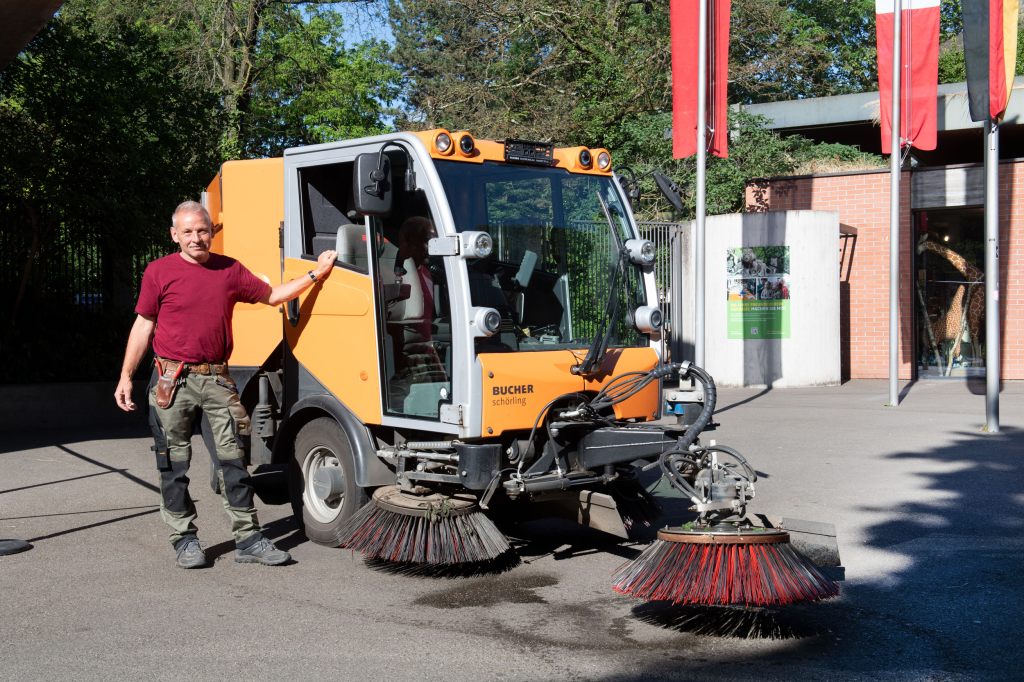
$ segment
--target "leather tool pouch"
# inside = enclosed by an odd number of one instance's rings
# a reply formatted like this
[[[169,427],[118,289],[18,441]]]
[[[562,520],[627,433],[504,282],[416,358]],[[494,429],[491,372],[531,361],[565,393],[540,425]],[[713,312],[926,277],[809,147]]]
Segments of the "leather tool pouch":
[[[155,358],[158,375],[157,383],[154,388],[154,396],[156,405],[162,409],[166,409],[172,404],[175,392],[180,384],[180,378],[184,367],[183,363]]]

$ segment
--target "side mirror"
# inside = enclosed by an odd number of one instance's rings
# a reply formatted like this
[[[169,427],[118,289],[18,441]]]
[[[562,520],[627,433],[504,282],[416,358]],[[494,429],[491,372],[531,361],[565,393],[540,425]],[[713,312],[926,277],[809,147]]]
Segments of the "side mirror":
[[[365,215],[386,215],[391,212],[392,202],[392,180],[390,162],[387,156],[382,153],[365,153],[357,156],[353,176],[353,193],[355,210],[359,213]]]
[[[677,212],[682,212],[684,208],[682,200],[679,193],[680,189],[675,183],[665,176],[656,172],[652,174],[659,189],[665,197]]]

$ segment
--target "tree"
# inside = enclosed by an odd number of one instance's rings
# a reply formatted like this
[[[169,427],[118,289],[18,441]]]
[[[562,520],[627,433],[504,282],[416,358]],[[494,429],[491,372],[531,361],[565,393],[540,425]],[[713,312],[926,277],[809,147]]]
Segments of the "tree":
[[[387,60],[388,45],[378,40],[370,40],[351,48],[344,47],[341,16],[333,10],[312,7],[305,16],[294,10],[272,13],[265,18],[261,37],[253,58],[253,71],[256,75],[249,93],[247,114],[239,123],[241,156],[248,157],[279,155],[288,147],[384,133],[388,128],[385,124],[386,104],[397,97],[398,73]]]
[[[560,5],[538,0],[516,0],[503,4],[464,0],[393,0],[390,5],[391,26],[395,38],[394,59],[405,75],[404,88],[410,113],[402,124],[470,129],[480,136],[566,141],[595,129],[604,131],[611,121],[623,120],[636,113],[663,108],[668,104],[667,80],[668,52],[656,40],[666,32],[667,16],[665,6],[646,13],[643,6],[626,0],[578,0]]]
[[[730,47],[730,102],[747,103],[825,96],[874,89],[876,81],[874,3],[870,0],[798,0],[794,2],[780,2],[769,0],[733,0]]]
[[[964,59],[962,7],[961,0],[943,0],[941,4],[940,25],[939,83],[966,82],[966,67]],[[1024,42],[1018,38],[1016,50],[1015,74],[1024,73]],[[1018,35],[1024,34],[1024,17],[1018,17]]]
[[[669,111],[671,102],[668,4],[631,0],[572,0],[558,5],[542,0],[513,0],[501,4],[467,0],[390,0],[390,19],[395,41],[393,58],[405,75],[404,87],[409,113],[404,123],[472,129],[482,136],[515,136],[570,143],[617,145],[619,126],[634,117]],[[730,101],[742,103],[853,92],[874,86],[874,15],[871,0],[805,0],[783,3],[772,0],[733,0],[730,65]]]
[[[285,147],[383,131],[388,100],[394,96],[395,70],[384,60],[384,46],[371,40],[349,48],[343,44],[340,14],[333,8],[312,3],[229,0],[68,0],[48,27],[0,75],[0,235],[7,266],[1,270],[0,359],[9,369],[4,380],[59,378],[63,369],[51,361],[69,345],[89,349],[90,363],[76,370],[76,380],[115,375],[143,264],[169,248],[167,232],[169,213],[181,199],[198,197],[223,159],[277,154]]]
[[[67,378],[67,367],[56,359],[66,356],[68,348],[87,348],[85,368],[74,367],[76,380],[98,373],[114,376],[138,280],[140,256],[151,254],[155,245],[168,246],[169,211],[182,199],[193,197],[215,172],[218,113],[217,100],[206,92],[172,77],[173,66],[152,32],[142,27],[123,27],[117,35],[97,36],[87,24],[60,17],[49,24],[16,60],[0,73],[0,216],[3,232],[5,266],[2,275],[0,362],[6,367],[4,381]]]
[[[226,119],[221,140],[221,155],[224,160],[277,152],[286,145],[382,131],[398,75],[385,64],[382,44],[371,40],[349,48],[342,43],[342,18],[331,2],[318,0],[71,0],[63,11],[90,14],[101,28],[132,21],[158,28],[165,51],[174,56],[174,72],[181,79],[217,94]]]
[[[883,167],[884,162],[881,157],[861,152],[853,147],[837,144],[820,144],[799,136],[783,137],[768,129],[764,118],[733,109],[729,118],[730,129],[734,131],[728,158],[708,157],[706,208],[708,215],[742,211],[747,183],[752,179],[797,173]],[[670,123],[670,115],[663,114],[634,120],[627,127],[628,141],[621,150],[620,159],[625,161],[641,182],[642,200],[634,209],[639,220],[690,220],[695,214],[696,164],[694,158],[671,160],[671,142],[663,132]],[[675,216],[649,175],[653,171],[665,172],[679,187],[683,188],[684,212]]]

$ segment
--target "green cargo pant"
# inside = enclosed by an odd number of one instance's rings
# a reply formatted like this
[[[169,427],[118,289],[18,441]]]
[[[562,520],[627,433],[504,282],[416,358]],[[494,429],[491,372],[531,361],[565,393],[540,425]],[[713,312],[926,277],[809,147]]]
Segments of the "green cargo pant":
[[[259,523],[253,501],[252,480],[245,466],[242,449],[237,438],[239,429],[248,430],[248,420],[238,400],[237,389],[231,378],[221,375],[202,375],[188,372],[167,409],[156,406],[153,389],[149,393],[149,404],[156,423],[152,424],[159,454],[162,434],[168,457],[160,466],[161,496],[161,517],[171,528],[170,541],[173,546],[184,537],[197,535],[196,510],[188,489],[188,471],[191,460],[191,440],[195,424],[202,412],[208,419],[216,446],[216,469],[223,505],[231,521],[232,531],[236,544],[253,537],[259,530]]]

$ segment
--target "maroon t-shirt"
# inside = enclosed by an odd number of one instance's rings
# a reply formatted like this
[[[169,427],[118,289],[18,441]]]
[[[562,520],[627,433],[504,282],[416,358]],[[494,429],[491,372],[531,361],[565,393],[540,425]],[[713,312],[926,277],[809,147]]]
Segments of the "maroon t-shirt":
[[[265,299],[271,286],[258,278],[236,260],[219,254],[211,254],[204,264],[188,262],[177,252],[151,262],[146,268],[135,313],[157,320],[152,349],[158,356],[188,362],[221,362],[229,359],[232,349],[232,314],[235,302],[256,303]]]

